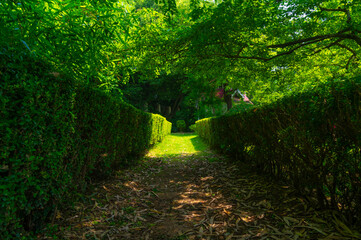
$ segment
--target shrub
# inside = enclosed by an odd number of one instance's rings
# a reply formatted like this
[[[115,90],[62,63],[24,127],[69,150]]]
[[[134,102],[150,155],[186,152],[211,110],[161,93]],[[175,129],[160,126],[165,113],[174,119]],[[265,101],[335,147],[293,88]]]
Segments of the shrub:
[[[233,106],[226,114],[227,115],[232,115],[243,112],[250,108],[252,108],[255,106],[253,105],[248,103],[242,102],[241,102],[238,104]]]
[[[196,131],[196,124],[192,124],[190,127],[189,125],[189,129],[194,132]]]
[[[163,139],[166,134],[170,133],[171,124],[161,116],[144,113],[108,94],[81,84],[96,79],[106,85],[113,80],[112,74],[118,67],[113,61],[116,56],[109,58],[115,35],[122,23],[126,26],[129,22],[123,21],[124,13],[117,7],[113,7],[112,1],[95,1],[67,2],[26,1],[18,2],[6,1],[1,3],[0,12],[1,35],[0,40],[0,220],[0,239],[29,239],[31,234],[42,229],[60,203],[72,199],[71,191],[84,184],[92,176],[108,176],[114,168],[132,163],[133,158],[142,154],[147,147]],[[54,73],[61,68],[62,74]],[[55,20],[55,16],[64,16]]]
[[[355,79],[355,81],[345,81],[321,85],[315,90],[286,97],[276,102],[260,107],[247,109],[239,114],[199,120],[196,124],[199,135],[215,148],[231,155],[238,159],[250,161],[257,167],[278,177],[286,180],[293,184],[301,193],[314,196],[319,206],[339,209],[352,216],[356,216],[360,221],[361,191],[359,184],[361,180],[361,151],[360,147],[361,135],[361,79]]]
[[[70,175],[66,172],[70,169],[66,164],[66,156],[72,143],[72,136],[74,129],[74,120],[72,112],[74,97],[74,85],[71,80],[64,78],[56,78],[48,73],[52,68],[29,55],[23,54],[21,58],[8,59],[3,55],[1,61],[8,63],[0,66],[8,66],[1,69],[0,96],[0,135],[0,175],[0,239],[21,239],[20,235],[24,234],[25,230],[33,230],[41,228],[54,211],[56,203],[61,200],[70,182]],[[27,68],[20,67],[23,61],[27,63]]]
[[[82,86],[77,89],[74,108],[74,112],[76,116],[76,126],[75,143],[72,149],[72,155],[77,157],[74,160],[74,165],[81,163],[78,167],[80,172],[80,178],[83,179],[86,173],[92,172],[96,170],[93,174],[100,176],[108,176],[112,169],[121,166],[126,166],[132,163],[133,159],[143,154],[148,147],[162,140],[164,136],[170,133],[171,124],[165,120],[162,116],[143,112],[124,102],[119,98],[113,97],[105,93],[100,90],[85,86]]]
[[[186,128],[186,124],[184,120],[177,120],[176,124],[178,129],[180,132],[184,132],[184,131]]]
[[[6,67],[1,68],[0,97],[0,176],[0,239],[30,239],[29,231],[35,233],[43,228],[59,204],[70,199],[74,190],[83,185],[89,178],[109,176],[115,168],[131,164],[135,157],[139,156],[151,145],[162,140],[169,133],[172,125],[161,116],[143,112],[102,91],[86,86],[76,84],[70,79],[63,77],[54,77],[51,73],[51,67],[41,62],[33,55],[25,55],[17,60],[7,61]],[[19,61],[27,61],[27,68],[22,68]]]

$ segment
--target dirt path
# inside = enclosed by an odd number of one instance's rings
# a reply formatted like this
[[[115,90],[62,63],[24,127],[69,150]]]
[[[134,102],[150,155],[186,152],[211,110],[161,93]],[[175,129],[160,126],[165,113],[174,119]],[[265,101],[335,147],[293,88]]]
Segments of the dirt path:
[[[230,164],[220,157],[210,152],[197,155],[193,154],[159,158],[145,158],[137,168],[119,172],[116,178],[105,182],[98,183],[88,203],[78,203],[74,210],[57,213],[56,223],[60,226],[61,231],[57,233],[60,239],[162,239],[166,240],[187,239],[349,239],[356,234],[350,231],[347,236],[348,229],[339,222],[340,217],[327,212],[318,212],[308,207],[305,201],[295,195],[290,187],[277,184],[248,170],[246,166]]]

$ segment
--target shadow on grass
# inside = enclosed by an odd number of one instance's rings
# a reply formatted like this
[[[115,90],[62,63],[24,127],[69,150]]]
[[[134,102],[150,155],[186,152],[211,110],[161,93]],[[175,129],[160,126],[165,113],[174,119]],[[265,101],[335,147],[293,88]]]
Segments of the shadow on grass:
[[[208,150],[209,152],[209,148],[198,135],[194,135],[196,136],[190,139],[190,140],[192,144],[193,145],[195,150],[200,151],[206,151]]]

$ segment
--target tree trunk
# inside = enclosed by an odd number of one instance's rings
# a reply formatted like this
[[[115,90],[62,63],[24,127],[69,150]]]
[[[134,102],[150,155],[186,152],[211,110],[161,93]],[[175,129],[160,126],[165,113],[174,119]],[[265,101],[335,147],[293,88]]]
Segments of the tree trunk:
[[[167,116],[167,120],[171,120],[173,118],[179,107],[179,106],[183,100],[185,96],[185,94],[181,92],[178,96],[171,109],[171,113]]]
[[[232,96],[225,91],[224,92],[224,101],[226,102],[227,106],[227,111],[229,111],[232,107]]]

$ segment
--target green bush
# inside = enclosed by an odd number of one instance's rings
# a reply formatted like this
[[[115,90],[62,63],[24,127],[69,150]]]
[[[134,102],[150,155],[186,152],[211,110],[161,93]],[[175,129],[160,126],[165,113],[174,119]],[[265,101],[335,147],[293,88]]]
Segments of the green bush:
[[[133,159],[144,152],[147,147],[163,139],[166,134],[170,133],[171,124],[160,116],[142,112],[107,93],[85,86],[88,82],[99,82],[105,87],[115,80],[114,73],[119,67],[112,60],[119,58],[114,52],[115,37],[119,38],[119,29],[129,25],[123,10],[116,1],[68,1],[22,1],[18,2],[4,1],[0,5],[0,132],[0,239],[28,239],[38,231],[42,230],[58,205],[71,199],[73,191],[84,184],[89,178],[96,176],[107,176],[112,172],[113,168],[130,164]]]
[[[180,132],[184,132],[184,131],[186,128],[186,124],[184,120],[177,120],[176,124],[178,129]]]
[[[97,89],[77,84],[65,77],[54,77],[51,73],[51,67],[41,62],[33,55],[24,55],[20,58],[12,60],[1,58],[0,63],[6,62],[0,70],[1,74],[0,91],[0,177],[0,239],[30,239],[32,233],[42,230],[58,205],[70,199],[72,193],[84,184],[89,178],[109,176],[115,168],[129,165],[150,146],[162,140],[169,133],[172,125],[161,116],[142,112],[114,97]],[[27,68],[21,68],[21,61],[27,61]]]
[[[204,119],[197,122],[197,132],[213,147],[238,159],[250,161],[257,167],[291,183],[303,194],[313,196],[319,206],[339,209],[352,216],[356,216],[360,221],[361,195],[360,185],[361,179],[361,79],[356,79],[352,81],[342,81],[318,86],[315,90],[286,97],[278,101],[261,107],[246,109],[242,112],[235,115]]]
[[[194,132],[196,132],[196,124],[191,124],[193,125],[189,126],[189,129]]]
[[[255,106],[253,105],[248,103],[242,102],[238,103],[238,104],[233,106],[226,114],[227,115],[232,115],[243,112],[250,108],[252,108]]]
[[[121,100],[99,90],[88,87],[78,87],[76,96],[74,110],[76,117],[76,126],[75,143],[72,149],[72,155],[75,157],[73,166],[80,163],[79,170],[81,179],[85,178],[85,173],[93,172],[95,170],[94,174],[107,176],[112,169],[116,167],[130,165],[134,158],[143,154],[148,147],[162,140],[166,135],[170,133],[171,124],[165,120],[163,116],[143,112],[126,103]]]
[[[56,78],[49,73],[51,68],[30,55],[24,54],[19,58],[10,59],[5,55],[1,55],[1,60],[0,104],[0,153],[0,200],[0,239],[21,239],[20,234],[27,230],[40,229],[53,213],[56,203],[61,200],[70,182],[70,176],[66,173],[70,168],[66,164],[66,156],[72,143],[72,136],[74,129],[74,120],[72,112],[74,97],[74,84],[70,79]],[[20,67],[23,61],[27,63],[27,68]]]

